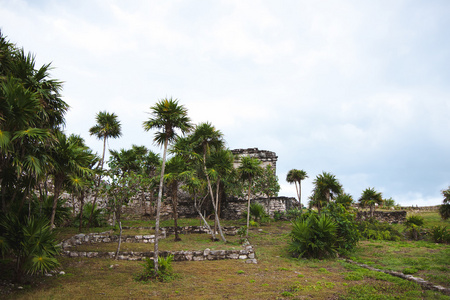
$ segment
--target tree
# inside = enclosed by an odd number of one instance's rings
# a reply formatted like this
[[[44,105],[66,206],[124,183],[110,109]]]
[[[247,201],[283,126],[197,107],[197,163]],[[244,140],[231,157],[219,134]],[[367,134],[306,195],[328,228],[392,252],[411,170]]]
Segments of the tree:
[[[247,211],[247,221],[246,236],[248,239],[248,232],[250,217],[250,201],[251,191],[253,184],[254,179],[261,175],[264,169],[260,166],[262,162],[256,158],[245,156],[241,158],[240,165],[238,169],[240,179],[248,184],[248,191],[247,196],[248,200]]]
[[[175,237],[174,241],[181,241],[178,232],[178,227],[177,223],[178,217],[177,209],[178,205],[178,192],[179,186],[185,175],[185,172],[187,172],[187,168],[186,161],[180,156],[173,156],[167,161],[166,166],[165,174],[164,176],[168,186],[169,192],[171,196],[171,200],[173,212],[174,224]]]
[[[381,205],[383,202],[382,194],[381,192],[377,192],[374,188],[368,188],[363,191],[363,192],[361,196],[358,201],[360,206],[363,208],[365,207],[369,207],[370,209],[370,213],[372,219],[373,217],[375,207],[375,205]]]
[[[348,208],[352,205],[354,201],[352,196],[349,194],[345,193],[341,193],[336,197],[336,201],[334,202],[341,204],[346,208]]]
[[[302,207],[301,200],[301,181],[307,178],[308,178],[306,171],[302,170],[292,169],[288,172],[286,179],[287,182],[292,184],[293,182],[295,185],[300,206],[301,207]]]
[[[215,222],[217,223],[219,231],[222,241],[226,242],[226,240],[221,227],[218,213],[218,209],[215,198],[210,177],[210,173],[207,169],[207,156],[209,156],[211,152],[211,149],[221,149],[224,145],[223,134],[218,130],[211,124],[207,122],[208,123],[202,123],[196,126],[195,130],[191,136],[191,140],[194,145],[194,152],[202,156],[201,162],[203,169],[204,174],[207,180],[207,184],[211,199],[215,215]]]
[[[441,192],[444,198],[443,203],[439,208],[439,212],[441,216],[442,219],[447,220],[449,217],[450,219],[450,185],[446,190],[442,190]]]
[[[103,171],[103,167],[104,163],[107,139],[112,138],[117,138],[121,136],[121,125],[117,115],[113,113],[109,113],[105,111],[102,111],[96,114],[96,125],[95,125],[89,129],[90,135],[95,135],[99,140],[103,140],[103,147],[102,156],[100,162],[100,171]],[[96,192],[94,199],[92,208],[94,209],[97,199],[97,194]],[[90,215],[91,217],[88,223],[88,228],[90,227],[92,220],[93,210]],[[101,175],[99,175],[97,183],[97,190],[99,187],[101,179]]]
[[[160,179],[158,196],[157,201],[157,208],[155,230],[155,244],[154,259],[155,277],[158,271],[158,252],[159,227],[161,203],[163,188],[164,174],[168,144],[174,141],[177,137],[176,130],[180,130],[183,135],[190,131],[192,127],[191,121],[187,114],[187,109],[178,103],[178,100],[170,98],[161,100],[151,107],[151,116],[148,120],[143,122],[144,131],[155,130],[153,129],[160,130],[155,133],[154,142],[160,146],[163,146],[163,154]]]
[[[61,132],[57,132],[56,137],[57,139],[57,143],[50,153],[51,164],[53,167],[51,173],[53,175],[54,191],[54,200],[50,224],[53,229],[57,202],[64,185],[68,180],[70,175],[84,175],[92,172],[89,165],[93,158],[87,147],[79,144],[79,137],[73,136],[67,138],[65,134]]]
[[[267,165],[263,170],[261,176],[257,177],[255,180],[254,188],[256,192],[256,193],[260,193],[264,195],[269,198],[272,197],[276,197],[278,194],[280,190],[280,186],[278,182],[278,178],[270,165]]]
[[[334,199],[340,194],[341,194],[343,190],[342,186],[333,174],[325,172],[321,174],[317,175],[316,179],[313,181],[314,187],[312,195],[310,197],[310,207],[317,207],[319,214],[322,207],[323,207]]]

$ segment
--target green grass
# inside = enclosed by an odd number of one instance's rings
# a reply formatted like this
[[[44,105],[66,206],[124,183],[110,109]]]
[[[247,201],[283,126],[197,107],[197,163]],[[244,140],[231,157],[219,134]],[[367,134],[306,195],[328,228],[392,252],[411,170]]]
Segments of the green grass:
[[[117,261],[106,259],[71,258],[61,257],[60,262],[66,275],[60,276],[31,278],[21,291],[15,286],[12,293],[7,296],[11,299],[65,299],[122,298],[183,299],[450,299],[450,298],[437,292],[424,290],[418,285],[408,281],[382,273],[372,271],[338,260],[309,260],[292,258],[286,250],[291,226],[289,222],[280,221],[262,225],[263,232],[251,227],[249,240],[255,248],[259,264],[247,264],[240,260],[173,262],[173,270],[179,276],[175,280],[168,282],[154,282],[144,283],[133,280],[134,276],[142,271],[141,262],[131,261]],[[385,242],[363,241],[352,255],[352,259],[381,268],[401,270],[408,268],[418,270],[414,275],[448,287],[449,259],[448,245],[438,245],[428,242]],[[225,245],[221,242],[211,242],[208,235],[181,235],[182,243],[175,243],[171,237],[161,241],[162,246],[174,249],[189,250],[217,247],[216,249],[227,247],[234,247],[240,249],[239,245],[232,243]],[[5,270],[10,261],[0,261],[0,269]],[[9,273],[1,271],[0,279],[6,279]],[[68,234],[68,230],[59,232],[61,235]],[[199,220],[190,221],[198,226]],[[117,244],[111,243],[114,251]]]

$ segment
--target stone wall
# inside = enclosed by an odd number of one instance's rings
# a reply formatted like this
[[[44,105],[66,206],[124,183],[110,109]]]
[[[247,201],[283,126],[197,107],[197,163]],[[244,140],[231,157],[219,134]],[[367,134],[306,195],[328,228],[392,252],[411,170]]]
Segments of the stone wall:
[[[251,203],[259,203],[263,205],[265,209],[266,213],[272,218],[275,212],[284,212],[294,208],[299,208],[298,202],[292,197],[273,197],[271,198],[263,198],[251,199]],[[225,219],[239,219],[243,217],[243,213],[247,211],[247,199],[242,198],[230,197],[224,205],[224,207],[222,210],[222,217]]]
[[[237,149],[231,150],[231,151],[236,158],[233,164],[235,168],[239,167],[240,163],[240,161],[239,157],[242,156],[246,156],[258,158],[262,163],[262,167],[266,167],[267,165],[271,165],[275,173],[276,171],[276,164],[278,157],[277,157],[275,152],[273,152],[265,150],[260,150],[257,148],[250,148],[246,149]]]
[[[407,211],[393,211],[389,212],[381,211],[374,211],[374,218],[379,221],[381,222],[385,222],[391,224],[404,223],[406,220]],[[370,211],[358,211],[357,213],[356,220],[366,220],[370,218]]]

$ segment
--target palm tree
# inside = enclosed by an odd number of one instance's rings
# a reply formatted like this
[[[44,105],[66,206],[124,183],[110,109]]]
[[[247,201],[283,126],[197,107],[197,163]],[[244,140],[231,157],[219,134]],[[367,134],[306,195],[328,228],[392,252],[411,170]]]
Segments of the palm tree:
[[[317,175],[316,179],[313,182],[314,186],[313,193],[310,198],[310,206],[314,206],[318,208],[319,214],[323,207],[334,199],[340,194],[341,194],[343,190],[342,186],[333,174],[325,172],[321,174]]]
[[[202,157],[201,164],[202,162],[203,171],[207,180],[208,188],[210,195],[215,215],[215,222],[217,223],[219,231],[222,241],[226,242],[226,240],[221,227],[216,202],[208,170],[206,165],[207,159],[207,155],[211,154],[211,149],[221,149],[224,145],[223,134],[218,130],[210,123],[207,122],[197,125],[195,130],[191,137],[194,144],[194,152],[201,153]]]
[[[215,204],[217,211],[217,215],[220,216],[220,200],[219,202],[220,195],[222,179],[227,178],[232,172],[234,168],[233,167],[234,157],[230,150],[226,149],[218,149],[212,152],[207,162],[207,166],[209,170],[208,177],[211,177],[211,179],[215,180],[216,192],[215,200]],[[216,232],[218,223],[215,220],[214,229]]]
[[[155,248],[154,255],[155,277],[158,271],[158,251],[159,227],[161,203],[167,150],[168,144],[174,141],[177,137],[176,130],[180,130],[183,135],[190,131],[192,127],[190,119],[187,115],[187,109],[178,104],[178,100],[170,98],[161,100],[151,107],[151,116],[148,120],[143,122],[144,130],[148,131],[153,129],[160,130],[155,133],[154,142],[163,147],[163,154],[157,204],[157,209],[155,229]]]
[[[383,202],[382,194],[381,192],[377,192],[374,188],[368,188],[363,191],[363,192],[361,196],[358,201],[360,206],[363,208],[368,206],[370,209],[370,213],[372,219],[373,217],[375,207],[375,205],[381,205]]]
[[[64,183],[68,180],[70,175],[85,175],[91,173],[92,171],[89,165],[93,158],[91,152],[84,146],[79,143],[79,137],[73,135],[68,138],[63,132],[56,132],[57,143],[50,153],[51,163],[53,167],[51,173],[53,175],[54,191],[54,199],[50,224],[53,229],[54,225],[54,222],[58,199],[63,188]]]
[[[256,158],[246,156],[241,158],[240,165],[238,168],[239,176],[243,182],[247,182],[248,186],[248,191],[247,196],[248,196],[247,219],[247,223],[246,236],[248,239],[248,234],[250,215],[250,201],[251,189],[253,184],[253,180],[261,174],[263,170],[261,166],[261,161]]]
[[[293,182],[295,185],[299,202],[300,206],[300,208],[302,207],[301,200],[301,181],[307,178],[308,177],[306,171],[302,170],[292,169],[288,172],[286,179],[286,181],[292,184]]]
[[[345,208],[349,208],[354,202],[353,198],[350,194],[344,193],[340,193],[336,198],[336,203],[342,204]]]
[[[117,138],[121,136],[121,125],[117,115],[113,113],[109,113],[105,111],[97,113],[96,118],[96,125],[95,125],[89,129],[90,135],[95,135],[98,139],[103,140],[103,147],[102,156],[100,162],[100,172],[102,172],[104,163],[107,139],[112,138]],[[92,209],[87,227],[89,229],[91,223],[94,210],[97,199],[97,194],[96,192],[93,202]],[[98,177],[97,186],[97,190],[100,185],[101,179],[101,173]]]
[[[187,169],[186,161],[180,156],[173,156],[167,161],[166,166],[165,174],[164,176],[170,191],[174,222],[175,241],[181,241],[178,232],[178,227],[177,223],[178,217],[177,209],[178,203],[178,190],[180,183],[185,176]]]
[[[112,138],[117,138],[121,136],[121,125],[118,120],[118,116],[113,113],[109,113],[104,111],[97,113],[96,118],[96,125],[95,125],[89,129],[90,135],[95,135],[98,139],[103,140],[103,148],[102,157],[100,163],[100,169],[103,169],[106,147],[106,143],[107,139]]]

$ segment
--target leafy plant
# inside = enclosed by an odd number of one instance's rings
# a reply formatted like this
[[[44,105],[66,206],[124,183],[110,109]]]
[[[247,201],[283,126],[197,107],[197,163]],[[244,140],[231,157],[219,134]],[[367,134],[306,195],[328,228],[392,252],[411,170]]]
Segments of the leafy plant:
[[[291,234],[291,241],[288,246],[288,250],[294,257],[319,258],[333,257],[336,256],[339,245],[339,239],[337,235],[337,225],[333,220],[333,219],[325,214],[317,215],[317,213],[311,211],[305,218],[300,218],[292,222],[293,228]]]
[[[294,220],[302,216],[302,212],[303,213],[301,209],[291,209],[287,211],[286,215],[287,219],[292,220]]]
[[[442,219],[446,221],[449,217],[450,219],[450,187],[447,188],[449,189],[443,190],[441,192],[444,197],[443,203],[439,208],[439,214],[440,214]]]
[[[370,219],[368,220],[359,222],[358,227],[360,233],[362,237],[366,239],[377,240],[399,241],[402,237],[401,233],[390,224],[381,222],[375,219]]]
[[[51,219],[54,198],[53,194],[52,196],[43,195],[39,198],[37,195],[33,195],[31,203],[31,215],[40,218],[46,218]],[[65,200],[61,198],[58,198],[55,213],[55,217],[54,221],[55,225],[60,225],[67,221],[68,219],[70,223],[70,217],[71,211],[70,207],[64,207]]]
[[[151,279],[156,279],[165,282],[170,281],[175,278],[172,269],[173,255],[169,255],[165,258],[158,255],[158,269],[156,273],[156,278],[155,275],[155,271],[154,260],[151,258],[145,258],[144,262],[145,263],[141,264],[144,268],[143,272],[136,277],[137,280],[142,281],[147,281]]]
[[[97,204],[87,203],[83,208],[83,213],[82,224],[84,227],[88,225],[90,218],[91,220],[91,226],[94,227],[101,227],[107,224],[106,223],[104,216],[104,210],[101,208],[97,208]],[[79,224],[79,214],[78,214],[74,221],[77,227]],[[91,207],[94,205],[94,208]],[[92,214],[92,219],[91,216],[91,212]]]
[[[424,223],[424,218],[420,216],[413,215],[413,216],[408,217],[405,223],[405,226],[409,229],[410,237],[414,239],[414,240],[418,240],[419,235],[419,231],[421,227]]]
[[[360,234],[358,230],[357,224],[355,220],[355,215],[351,209],[340,203],[331,202],[323,208],[322,213],[326,214],[333,219],[337,226],[337,234],[339,241],[339,253],[343,255],[347,254],[349,252],[353,251],[360,238]]]
[[[15,276],[15,280],[21,282],[24,273],[33,274],[48,272],[59,266],[58,261],[54,258],[60,252],[55,239],[55,234],[50,228],[48,219],[44,218],[28,218],[11,213],[1,217],[0,224],[0,246],[2,254],[10,254],[16,257]]]
[[[436,243],[450,243],[450,232],[447,228],[446,226],[434,226],[433,228],[432,226],[431,233],[430,231],[433,241]]]

